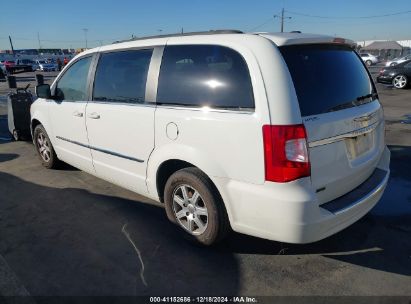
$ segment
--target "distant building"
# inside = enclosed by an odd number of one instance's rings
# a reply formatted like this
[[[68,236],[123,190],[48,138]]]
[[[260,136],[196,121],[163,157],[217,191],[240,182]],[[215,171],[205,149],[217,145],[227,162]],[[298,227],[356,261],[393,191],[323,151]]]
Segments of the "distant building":
[[[386,40],[368,40],[366,41],[357,41],[357,43],[361,52],[367,52],[380,57],[383,60],[387,60],[406,55],[411,53],[411,40],[392,41]]]

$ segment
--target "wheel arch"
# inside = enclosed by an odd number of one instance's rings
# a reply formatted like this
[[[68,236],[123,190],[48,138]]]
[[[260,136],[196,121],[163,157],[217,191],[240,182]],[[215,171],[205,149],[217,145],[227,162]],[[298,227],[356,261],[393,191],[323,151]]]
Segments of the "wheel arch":
[[[46,101],[39,99],[38,98],[31,106],[31,120],[30,124],[31,130],[32,135],[33,135],[35,127],[40,124],[44,127],[53,145],[54,143],[53,136],[48,117],[48,105]]]
[[[200,170],[202,170],[192,164],[188,162],[178,159],[169,159],[161,163],[157,170],[156,175],[156,184],[157,194],[159,198],[161,203],[164,203],[164,194],[165,186],[167,181],[171,175],[179,170],[190,167],[194,167]]]
[[[155,150],[148,161],[147,170],[147,185],[150,195],[161,202],[163,201],[164,186],[168,178],[175,172],[183,168],[190,167],[194,167],[199,169],[208,177],[221,195],[221,192],[213,181],[213,176],[226,177],[226,173],[214,158],[197,149],[187,146],[174,144],[170,144]]]
[[[37,126],[43,124],[40,122],[41,121],[35,118],[34,117],[31,121],[31,135],[34,136],[34,130],[36,127]]]
[[[156,184],[157,194],[161,203],[164,203],[164,196],[165,186],[167,182],[171,175],[180,170],[186,168],[195,168],[199,170],[206,175],[209,179],[215,190],[222,200],[222,196],[217,186],[206,172],[197,166],[189,162],[179,159],[168,159],[161,163],[157,170],[156,175]]]

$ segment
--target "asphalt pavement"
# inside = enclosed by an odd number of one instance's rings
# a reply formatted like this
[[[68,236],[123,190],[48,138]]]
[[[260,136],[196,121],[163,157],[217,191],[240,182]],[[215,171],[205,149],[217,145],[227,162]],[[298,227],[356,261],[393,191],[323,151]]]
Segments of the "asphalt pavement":
[[[31,142],[12,142],[6,128],[5,83],[0,83],[0,146],[0,295],[64,296],[175,295],[260,295],[311,295],[411,296],[411,125],[405,122],[411,113],[411,90],[398,90],[378,85],[381,100],[386,115],[387,139],[392,154],[391,177],[387,190],[379,204],[361,220],[338,234],[313,244],[293,245],[264,240],[233,233],[227,240],[215,247],[207,248],[196,247],[182,239],[172,224],[167,221],[163,208],[156,203],[68,166],[58,170],[47,170],[40,165]],[[34,80],[22,79],[18,82],[22,85]]]

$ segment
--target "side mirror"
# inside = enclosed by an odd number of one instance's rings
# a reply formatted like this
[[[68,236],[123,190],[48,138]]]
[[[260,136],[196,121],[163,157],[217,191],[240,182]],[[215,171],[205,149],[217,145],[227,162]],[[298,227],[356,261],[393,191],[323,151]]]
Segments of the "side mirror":
[[[42,85],[37,85],[35,89],[35,92],[38,98],[49,99],[51,99],[51,94],[50,85],[48,84],[40,84]]]

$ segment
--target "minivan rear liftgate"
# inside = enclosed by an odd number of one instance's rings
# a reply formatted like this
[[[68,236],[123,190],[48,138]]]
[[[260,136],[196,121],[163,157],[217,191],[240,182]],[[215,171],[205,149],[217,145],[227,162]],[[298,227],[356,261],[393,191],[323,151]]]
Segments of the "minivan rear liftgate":
[[[346,45],[332,44],[313,44],[309,45],[296,45],[279,47],[288,67],[294,84],[300,107],[302,119],[307,133],[308,149],[311,168],[311,180],[320,205],[334,200],[355,189],[373,176],[385,147],[384,138],[384,125],[383,112],[373,83],[363,63],[353,49]]]

